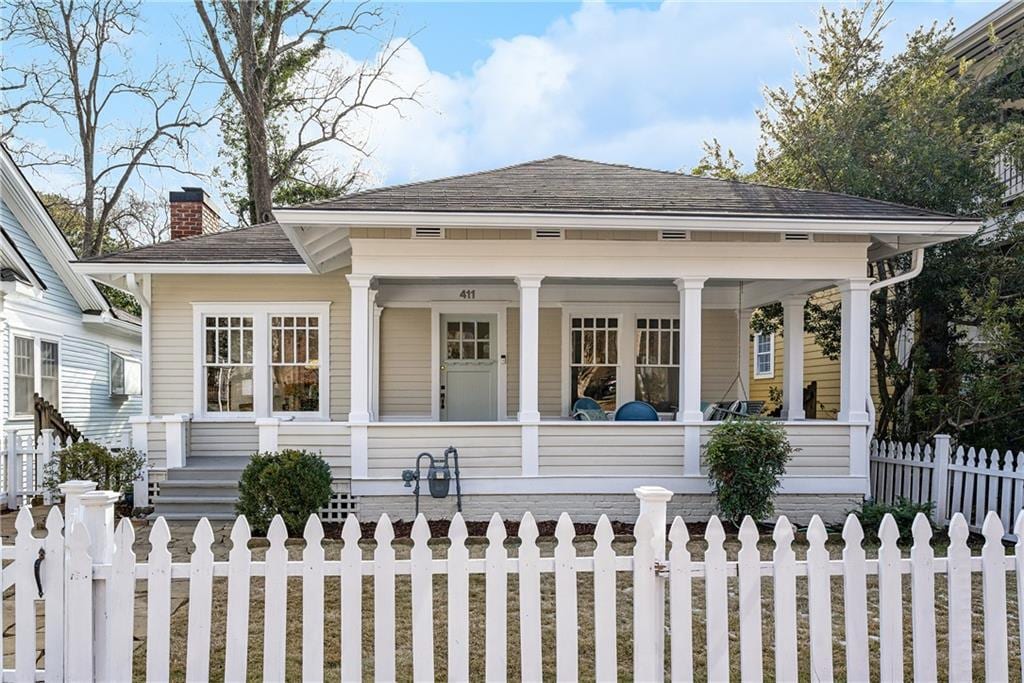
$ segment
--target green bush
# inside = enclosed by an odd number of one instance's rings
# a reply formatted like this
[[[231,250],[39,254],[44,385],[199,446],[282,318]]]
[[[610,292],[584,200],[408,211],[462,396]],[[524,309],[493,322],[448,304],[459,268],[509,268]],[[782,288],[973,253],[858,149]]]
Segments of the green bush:
[[[239,485],[239,500],[235,507],[238,514],[245,515],[254,533],[258,535],[265,535],[275,514],[281,514],[290,535],[300,535],[309,516],[326,506],[330,499],[332,476],[328,464],[318,455],[306,451],[292,450],[271,453],[255,454],[243,472]]]
[[[125,493],[131,490],[133,482],[137,480],[146,463],[145,457],[133,449],[129,448],[114,452],[99,444],[82,440],[55,453],[53,458],[44,466],[43,487],[55,495],[59,494],[58,486],[65,481],[74,480],[86,480],[96,482],[99,490],[109,490]]]
[[[909,543],[912,539],[912,526],[917,514],[922,513],[926,516],[931,524],[934,508],[934,502],[917,503],[904,498],[899,498],[894,504],[866,501],[860,510],[853,510],[862,526],[865,538],[870,541],[877,542],[879,527],[886,513],[892,515],[898,527],[901,543]]]
[[[723,518],[738,525],[747,514],[757,521],[764,520],[774,512],[773,498],[780,484],[780,478],[793,451],[781,424],[763,419],[738,419],[724,422],[713,429],[705,451],[710,480],[717,498],[718,508]]]

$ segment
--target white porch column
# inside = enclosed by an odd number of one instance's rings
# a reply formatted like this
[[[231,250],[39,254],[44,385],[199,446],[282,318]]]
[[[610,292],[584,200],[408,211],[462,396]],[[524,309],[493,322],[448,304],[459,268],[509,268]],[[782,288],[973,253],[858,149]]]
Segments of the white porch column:
[[[369,422],[370,332],[369,328],[370,314],[370,304],[369,287],[372,275],[352,274],[347,276],[351,292],[350,341],[350,381],[351,385],[349,423],[365,423]]]
[[[841,389],[840,420],[865,424],[870,421],[867,406],[870,377],[870,278],[853,278],[840,283],[841,303]]]
[[[795,295],[782,299],[784,317],[783,324],[784,350],[783,404],[782,415],[786,420],[801,420],[806,417],[803,405],[804,365],[804,308],[807,300],[807,296]]]
[[[702,422],[703,414],[700,406],[701,388],[701,337],[702,289],[706,278],[682,278],[675,281],[680,294],[680,376],[679,381],[680,403],[676,420],[684,422]]]
[[[346,277],[349,283],[351,298],[350,325],[350,410],[349,414],[351,474],[353,478],[365,478],[368,474],[368,424],[370,420],[370,385],[371,370],[370,347],[370,283],[373,276],[364,274],[351,274]]]
[[[538,395],[539,357],[538,353],[539,337],[539,291],[542,276],[517,276],[516,280],[520,294],[520,365],[519,404],[518,419],[522,422],[535,422],[539,420]]]
[[[703,412],[700,406],[701,378],[701,345],[702,291],[705,279],[688,277],[675,280],[680,296],[680,324],[679,405],[677,413],[677,421],[690,424],[684,430],[684,446],[683,473],[687,476],[700,476],[700,424],[703,420]]]
[[[380,421],[379,392],[380,368],[380,327],[383,308],[375,304],[377,291],[372,289],[371,294],[373,298],[372,305],[371,340],[371,371],[370,375],[371,395],[370,405],[371,421]]]
[[[738,311],[739,319],[738,330],[739,330],[737,367],[739,380],[737,381],[736,394],[736,400],[750,400],[750,367],[751,359],[750,344],[751,330],[750,326],[753,309],[743,308]]]
[[[539,290],[543,277],[530,275],[515,277],[520,293],[520,342],[519,346],[520,360],[518,422],[523,423],[521,437],[521,466],[523,476],[539,476],[539,428],[536,423],[540,420],[538,395],[539,373]]]

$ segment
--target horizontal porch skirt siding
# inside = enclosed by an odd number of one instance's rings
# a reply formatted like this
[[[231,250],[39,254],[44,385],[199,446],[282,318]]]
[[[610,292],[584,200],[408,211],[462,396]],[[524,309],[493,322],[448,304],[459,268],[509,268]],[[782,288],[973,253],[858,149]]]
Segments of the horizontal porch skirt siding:
[[[189,456],[207,456],[248,458],[258,451],[258,430],[254,423],[246,422],[207,422],[192,422],[189,427],[190,443]]]
[[[850,457],[850,425],[822,421],[786,425],[787,437],[795,451],[787,465],[786,474],[797,476],[832,475],[849,475]],[[701,473],[707,473],[706,460],[704,456],[705,448],[709,442],[713,426],[701,426]]]
[[[278,449],[306,450],[317,454],[327,462],[335,479],[349,479],[351,475],[350,441],[350,430],[347,424],[307,422],[280,423],[278,438]]]
[[[458,449],[460,470],[463,477],[518,476],[521,472],[521,428],[517,425],[488,424],[470,425],[463,423],[438,423],[434,425],[415,424],[411,425],[371,424],[368,429],[369,441],[368,471],[370,478],[393,478],[400,483],[402,470],[415,468],[418,453],[429,452],[437,459],[442,458],[445,449],[452,444]]]
[[[539,470],[541,475],[557,476],[587,474],[607,476],[678,475],[683,474],[684,446],[684,428],[680,425],[664,424],[570,424],[541,425],[539,429]]]

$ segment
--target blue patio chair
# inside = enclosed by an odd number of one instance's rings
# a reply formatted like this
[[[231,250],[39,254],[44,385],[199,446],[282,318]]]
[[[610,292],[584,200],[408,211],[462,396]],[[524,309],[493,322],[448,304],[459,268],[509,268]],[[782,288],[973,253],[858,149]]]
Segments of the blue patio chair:
[[[617,409],[614,419],[616,421],[658,421],[659,417],[656,409],[651,404],[641,401],[631,401],[624,404]]]
[[[572,415],[573,419],[583,421],[608,421],[609,419],[607,414],[596,401],[588,397],[581,397],[573,404],[572,411]]]

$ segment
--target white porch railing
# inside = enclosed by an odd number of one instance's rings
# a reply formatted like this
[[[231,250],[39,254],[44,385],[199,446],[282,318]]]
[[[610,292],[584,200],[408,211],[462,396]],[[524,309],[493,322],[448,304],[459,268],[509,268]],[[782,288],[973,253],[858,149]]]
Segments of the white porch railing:
[[[320,520],[312,516],[306,526],[301,559],[290,559],[282,519],[273,520],[264,559],[254,560],[248,546],[250,535],[245,519],[235,521],[228,560],[214,560],[214,532],[205,518],[196,526],[190,560],[174,562],[168,547],[170,532],[162,518],[151,526],[148,558],[136,557],[133,523],[123,519],[115,532],[110,491],[68,495],[68,530],[65,544],[59,510],[50,513],[46,538],[36,538],[29,508],[20,511],[13,549],[0,543],[4,597],[14,609],[0,609],[0,620],[13,613],[14,623],[0,626],[15,635],[13,668],[0,672],[5,680],[168,680],[183,660],[171,658],[171,587],[188,592],[185,671],[185,680],[209,679],[211,660],[223,657],[226,680],[296,678],[321,681],[329,671],[325,650],[325,604],[336,610],[341,637],[340,679],[365,680],[370,658],[375,680],[431,680],[446,671],[449,680],[505,680],[516,662],[523,680],[575,680],[585,674],[603,682],[620,678],[690,680],[703,663],[709,680],[813,679],[903,680],[904,660],[912,657],[915,680],[1008,679],[1021,673],[1020,640],[1008,638],[1008,620],[1022,620],[1007,589],[1007,574],[1019,585],[1024,578],[1024,540],[1007,555],[997,514],[989,512],[983,525],[985,543],[979,556],[970,553],[966,520],[958,514],[951,520],[947,555],[934,556],[931,528],[922,515],[915,521],[909,557],[898,546],[899,532],[891,516],[882,521],[877,558],[866,556],[860,524],[851,515],[844,525],[842,554],[829,550],[825,526],[816,516],[808,529],[806,559],[797,559],[793,546],[795,530],[784,517],[775,525],[773,558],[763,560],[758,529],[748,518],[739,531],[739,552],[731,558],[719,519],[708,522],[702,559],[693,556],[687,526],[677,517],[666,535],[667,490],[647,486],[636,491],[642,502],[631,556],[617,549],[607,517],[598,522],[592,555],[577,553],[574,525],[566,514],[559,519],[553,555],[541,554],[536,522],[528,512],[519,524],[519,548],[510,556],[504,522],[494,514],[482,558],[468,550],[466,525],[456,515],[448,535],[448,548],[430,547],[431,533],[424,517],[416,518],[408,560],[396,553],[393,528],[386,515],[377,523],[372,557],[360,547],[361,531],[354,515],[346,520],[339,559],[326,557]],[[248,671],[253,577],[261,577],[262,672]],[[413,614],[411,672],[396,664],[397,612]],[[982,620],[983,659],[974,664],[974,633]],[[542,648],[542,630],[553,622],[554,650]],[[225,628],[224,654],[214,653],[212,633]],[[373,635],[362,638],[364,609],[373,611]],[[518,638],[506,631],[510,610],[518,613]],[[579,595],[579,576],[590,574],[593,592]],[[447,612],[447,631],[434,628],[436,610]],[[136,648],[144,648],[144,671],[133,671]],[[632,662],[617,659],[623,645],[632,645]],[[290,598],[289,581],[301,583],[301,599]],[[471,577],[481,577],[485,592],[470,591]],[[42,586],[33,570],[42,549]],[[38,623],[36,600],[47,602],[42,623]],[[215,608],[214,595],[224,591],[226,609]],[[631,616],[619,602],[625,594],[632,603]],[[288,623],[301,623],[300,634],[289,635]],[[971,589],[977,574],[982,578],[980,596]],[[471,642],[482,630],[482,647],[471,649]],[[806,609],[809,630],[797,629]],[[341,593],[327,597],[328,579]],[[517,591],[509,592],[509,575],[515,576]],[[36,644],[40,636],[46,643],[42,658]],[[438,650],[448,651],[444,662],[434,659]],[[948,637],[938,638],[939,626],[948,627]],[[146,610],[135,612],[138,600],[146,600]],[[138,646],[133,633],[147,633]],[[409,587],[395,585],[409,575]],[[1016,526],[1024,533],[1024,514]],[[738,639],[738,658],[730,651]]]
[[[952,452],[949,436],[937,435],[934,446],[891,442],[871,442],[871,473],[872,495],[879,502],[893,503],[902,498],[918,503],[935,502],[935,522],[941,525],[957,513],[962,513],[972,530],[981,531],[987,511],[994,511],[998,516],[1008,537],[1012,537],[1016,516],[1024,506],[1024,452],[990,450],[959,446]]]
[[[33,428],[9,427],[0,432],[0,506],[17,509],[36,496],[47,493],[43,490],[44,467],[62,447],[51,429],[43,429],[40,438],[36,442]],[[126,447],[129,442],[129,434],[125,433],[119,438],[95,440],[100,444],[111,449]]]

